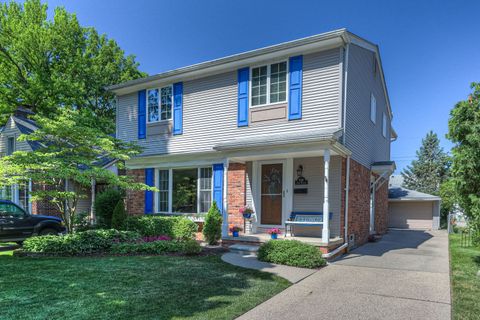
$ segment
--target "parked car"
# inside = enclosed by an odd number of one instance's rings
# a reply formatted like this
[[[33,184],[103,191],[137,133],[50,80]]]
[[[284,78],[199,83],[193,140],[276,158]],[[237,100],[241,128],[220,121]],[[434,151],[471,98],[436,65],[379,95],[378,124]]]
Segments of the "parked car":
[[[61,234],[66,232],[66,228],[62,219],[53,216],[35,215],[31,215],[19,206],[11,201],[7,200],[0,200],[0,241],[11,241],[19,243],[23,242],[26,238],[37,235]]]

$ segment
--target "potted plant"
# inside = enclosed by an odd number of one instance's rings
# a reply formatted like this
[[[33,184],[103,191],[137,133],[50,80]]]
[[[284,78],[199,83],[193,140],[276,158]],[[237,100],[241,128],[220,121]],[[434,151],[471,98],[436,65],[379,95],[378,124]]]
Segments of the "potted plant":
[[[242,231],[242,228],[237,226],[233,226],[231,227],[230,227],[229,231],[231,232],[233,237],[237,237],[239,236],[239,232]]]
[[[246,206],[239,209],[239,213],[241,213],[243,215],[244,219],[250,219],[253,213],[254,213],[253,209],[250,206]]]
[[[272,228],[267,230],[267,233],[271,235],[271,239],[276,239],[278,238],[278,234],[281,234],[281,230],[278,228]]]

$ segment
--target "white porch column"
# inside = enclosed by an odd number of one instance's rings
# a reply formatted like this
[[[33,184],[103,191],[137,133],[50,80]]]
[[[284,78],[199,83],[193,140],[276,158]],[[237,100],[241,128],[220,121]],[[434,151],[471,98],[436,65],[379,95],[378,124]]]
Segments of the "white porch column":
[[[329,242],[330,235],[329,224],[329,214],[330,210],[329,201],[329,171],[330,153],[330,149],[324,149],[324,188],[323,211],[323,221],[322,238],[322,242],[327,243]]]
[[[96,192],[95,194],[96,183],[95,179],[92,179],[91,182],[91,199],[90,218],[90,222],[92,225],[96,223],[95,206],[94,207]]]

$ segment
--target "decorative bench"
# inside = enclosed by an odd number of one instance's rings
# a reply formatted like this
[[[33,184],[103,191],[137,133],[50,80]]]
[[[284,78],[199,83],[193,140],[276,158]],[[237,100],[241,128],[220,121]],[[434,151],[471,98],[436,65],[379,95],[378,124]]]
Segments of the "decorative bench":
[[[290,231],[290,236],[294,236],[293,229],[294,231],[294,226],[323,226],[323,212],[291,212],[290,218],[285,222],[285,238],[287,235],[288,231]],[[332,220],[333,213],[331,211],[329,214],[329,220]]]

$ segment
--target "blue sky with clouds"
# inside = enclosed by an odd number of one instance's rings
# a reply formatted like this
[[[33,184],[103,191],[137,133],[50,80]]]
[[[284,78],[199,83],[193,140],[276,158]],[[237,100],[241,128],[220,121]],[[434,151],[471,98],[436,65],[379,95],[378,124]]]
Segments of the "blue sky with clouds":
[[[142,71],[152,74],[253,49],[345,27],[351,31],[379,45],[394,117],[393,124],[400,138],[392,144],[392,157],[400,170],[413,159],[422,139],[429,130],[433,130],[441,136],[443,146],[447,151],[451,145],[445,138],[448,128],[449,112],[456,102],[468,96],[470,82],[480,81],[480,18],[480,1],[347,1],[288,1],[278,0],[272,1],[250,0],[234,1],[206,0],[200,1],[94,0],[70,1],[50,0],[49,4],[50,10],[59,5],[66,7],[68,11],[76,13],[82,25],[95,27],[99,31],[116,40],[127,53],[136,55]]]

